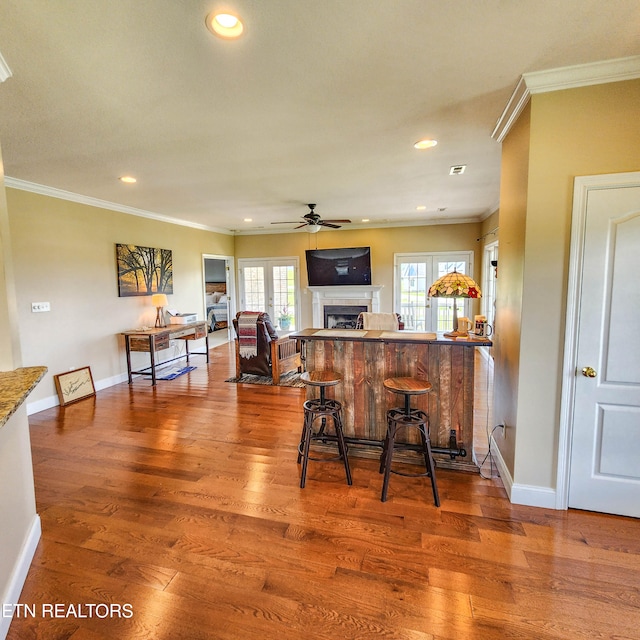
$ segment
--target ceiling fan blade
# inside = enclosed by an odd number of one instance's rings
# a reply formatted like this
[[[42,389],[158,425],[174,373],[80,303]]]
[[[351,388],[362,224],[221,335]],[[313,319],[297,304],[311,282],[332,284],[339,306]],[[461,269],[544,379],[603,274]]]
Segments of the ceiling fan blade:
[[[299,229],[310,225],[306,224],[308,223],[303,223],[293,229]]]
[[[333,224],[326,221],[319,221],[318,224],[319,225],[331,228],[341,228],[340,225]]]
[[[329,220],[325,220],[325,222],[334,223],[340,223],[342,224],[347,223],[351,223],[351,220],[347,219],[327,219]]]

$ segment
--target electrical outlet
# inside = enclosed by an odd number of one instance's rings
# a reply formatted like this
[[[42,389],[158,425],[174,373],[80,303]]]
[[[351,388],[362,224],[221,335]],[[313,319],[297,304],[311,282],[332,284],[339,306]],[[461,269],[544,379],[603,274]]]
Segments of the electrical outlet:
[[[45,312],[49,312],[51,309],[50,304],[47,300],[47,302],[32,302],[32,312],[34,313]]]

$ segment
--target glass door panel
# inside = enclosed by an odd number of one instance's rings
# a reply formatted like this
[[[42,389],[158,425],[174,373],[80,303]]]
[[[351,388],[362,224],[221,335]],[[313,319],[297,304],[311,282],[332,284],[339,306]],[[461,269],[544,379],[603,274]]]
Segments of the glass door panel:
[[[426,331],[427,321],[427,266],[425,262],[409,260],[400,262],[399,267],[400,277],[400,298],[399,311],[406,330]]]
[[[296,309],[296,293],[295,270],[294,265],[272,265],[273,299],[274,313],[273,320],[278,323],[279,328],[283,331],[296,331],[298,328]]]
[[[455,330],[458,328],[453,326],[453,309],[454,301],[457,306],[457,317],[468,316],[468,310],[469,306],[465,304],[465,298],[446,298],[438,297],[432,298],[433,308],[435,315],[435,331],[442,332]],[[467,273],[467,267],[466,261],[437,260],[435,280],[455,270],[459,273]]]
[[[265,281],[265,269],[261,266],[247,266],[242,271],[242,277],[241,281],[242,285],[241,294],[241,309],[249,311],[264,311],[266,308],[266,297],[267,295]]]

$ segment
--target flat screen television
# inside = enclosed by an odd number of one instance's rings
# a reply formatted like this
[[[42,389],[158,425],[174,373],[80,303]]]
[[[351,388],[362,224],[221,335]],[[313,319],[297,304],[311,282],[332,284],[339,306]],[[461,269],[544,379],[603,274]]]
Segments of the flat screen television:
[[[306,250],[306,256],[308,279],[309,286],[371,285],[371,277],[370,247],[359,247],[355,248],[344,248],[313,250]]]

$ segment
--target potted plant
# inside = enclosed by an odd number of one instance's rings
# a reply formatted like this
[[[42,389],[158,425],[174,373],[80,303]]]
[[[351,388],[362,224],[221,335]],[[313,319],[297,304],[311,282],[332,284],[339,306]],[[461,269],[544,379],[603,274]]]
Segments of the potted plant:
[[[284,331],[288,331],[290,327],[291,323],[293,319],[293,315],[290,313],[287,305],[285,305],[282,310],[279,316],[278,321],[280,329]]]

